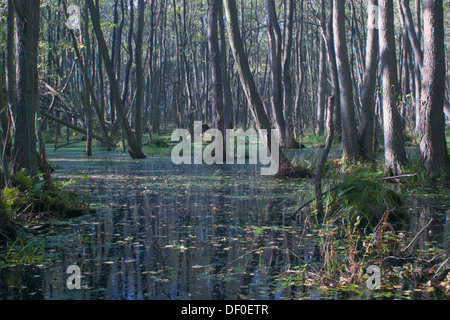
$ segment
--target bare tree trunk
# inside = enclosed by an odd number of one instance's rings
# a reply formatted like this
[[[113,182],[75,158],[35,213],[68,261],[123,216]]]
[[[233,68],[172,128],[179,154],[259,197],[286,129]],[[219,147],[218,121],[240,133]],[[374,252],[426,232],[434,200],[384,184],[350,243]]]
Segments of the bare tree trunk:
[[[138,0],[138,27],[136,39],[135,57],[136,67],[136,92],[135,115],[135,131],[137,143],[139,148],[142,148],[142,117],[144,102],[144,74],[143,67],[142,54],[144,19],[145,4],[144,0]]]
[[[348,55],[345,27],[345,1],[338,1],[334,0],[333,17],[334,43],[335,46],[337,67],[340,91],[342,135],[342,139],[344,152],[344,158],[352,163],[357,163],[359,152],[359,147],[357,137],[356,123],[354,107],[353,93]]]
[[[445,129],[445,125],[443,109],[445,90],[445,54],[444,33],[443,4],[442,0],[424,0],[424,61],[422,71],[423,80],[422,85],[422,123],[420,126],[420,141],[421,159],[424,167],[431,179],[439,177],[445,171],[447,150],[446,151]]]
[[[424,54],[421,48],[420,43],[420,10],[419,6],[420,2],[416,0],[416,30],[412,20],[412,16],[409,5],[409,0],[401,0],[402,9],[404,13],[409,37],[415,55],[416,67],[416,91],[418,96],[424,91],[419,88],[421,87],[420,72],[424,65],[423,58],[424,60]],[[423,113],[421,109],[422,105],[417,99],[421,99],[421,97],[416,97],[416,130],[418,135],[420,136],[420,126],[422,121],[420,118]],[[446,116],[450,119],[450,104],[444,96],[444,112]]]
[[[324,211],[323,207],[322,190],[322,185],[323,171],[331,148],[335,130],[333,120],[333,111],[335,104],[335,97],[330,95],[328,102],[328,114],[330,115],[327,119],[327,136],[325,145],[320,162],[316,169],[314,176],[314,180],[316,199],[317,209],[319,217],[323,217]]]
[[[215,117],[218,131],[219,129],[225,135],[224,107],[223,88],[222,62],[219,44],[218,31],[218,16],[221,4],[221,0],[212,0],[208,13],[208,44],[209,50],[211,71],[212,93],[211,100],[212,104],[212,108],[216,113]]]
[[[228,73],[228,69],[227,48],[225,32],[225,25],[223,15],[223,2],[220,6],[219,15],[220,43],[221,47],[222,67],[223,82],[224,100],[224,113],[225,129],[233,129],[234,127],[233,115],[232,94],[230,85],[230,81]]]
[[[87,128],[86,145],[86,154],[88,157],[92,156],[93,124],[92,110],[90,94],[88,76],[88,72],[90,61],[91,48],[90,44],[88,16],[88,9],[85,5],[84,33],[84,40],[86,48],[84,56],[83,55],[84,63],[83,61],[84,67],[83,73],[84,79],[84,89],[85,99],[86,121]]]
[[[326,49],[324,40],[321,36],[320,44],[319,63],[319,74],[318,85],[319,85],[317,93],[317,117],[316,134],[320,136],[323,135],[324,131],[325,104],[325,93],[327,81],[327,68]]]
[[[362,154],[364,158],[371,160],[373,156],[374,143],[373,139],[374,135],[375,107],[375,95],[377,72],[379,45],[378,26],[374,25],[378,19],[376,11],[369,12],[369,25],[374,26],[368,30],[366,52],[366,63],[363,78],[363,83],[362,98],[361,102],[362,106],[361,115],[361,122],[358,136]],[[378,6],[378,0],[369,0],[369,6]]]
[[[394,29],[394,21],[393,0],[379,0],[379,4],[380,12],[379,16],[380,26],[379,35],[382,82],[383,104],[385,156],[385,167],[388,172],[393,175],[397,175],[402,172],[402,168],[406,162],[406,154],[402,138],[402,132],[401,121],[398,106],[399,103],[398,96],[399,91],[395,48]]]
[[[37,109],[39,104],[37,60],[38,56],[39,22],[40,0],[16,0],[15,5],[17,18],[16,19],[16,33],[17,44],[16,48],[17,74],[17,100],[16,123],[13,153],[14,172],[18,172],[24,168],[29,174],[34,176],[38,173],[36,140],[35,127],[35,120]]]
[[[294,129],[293,86],[291,72],[292,50],[294,22],[294,16],[296,0],[287,0],[287,9],[285,29],[285,40],[283,64],[283,73],[284,95],[285,126],[286,147],[293,147],[295,138]]]
[[[130,0],[129,5],[130,8],[129,27],[127,39],[127,43],[128,59],[125,68],[125,74],[122,91],[122,102],[126,107],[129,94],[129,86],[131,73],[131,69],[133,64],[133,43],[134,21],[134,0]]]
[[[334,2],[333,0],[329,0],[328,12],[326,30],[326,41],[328,56],[328,62],[330,66],[331,81],[333,93],[333,96],[335,96],[335,104],[333,118],[334,116],[335,135],[340,138],[342,137],[341,130],[341,114],[340,93],[338,72],[337,67],[336,54],[334,42],[333,20]]]
[[[286,133],[285,126],[285,122],[283,110],[282,65],[282,38],[280,29],[277,18],[274,0],[267,0],[268,20],[269,48],[269,54],[271,67],[272,99],[272,114],[274,118],[275,125],[279,134],[280,139],[280,143],[283,147],[286,141],[285,134]]]
[[[122,130],[130,148],[130,154],[132,158],[138,159],[147,158],[137,143],[136,139],[130,127],[124,111],[124,106],[120,95],[119,84],[115,76],[104,37],[101,28],[99,18],[99,13],[91,0],[87,0],[86,2],[89,7],[92,22],[99,46],[100,53],[103,59],[105,68],[110,82],[112,86],[112,96],[113,96],[117,114]]]
[[[16,66],[14,57],[15,47],[15,14],[13,4],[13,0],[8,0],[7,23],[6,38],[6,57],[7,89],[8,95],[7,93],[9,107],[12,118],[13,124],[14,122],[15,114],[16,110],[17,98],[16,85],[17,87],[16,74]]]
[[[254,81],[244,49],[242,40],[239,28],[238,15],[236,4],[236,0],[224,0],[224,7],[228,24],[228,34],[230,39],[230,43],[241,82],[254,120],[258,129],[264,129],[269,130],[271,127],[270,121],[264,109],[263,103],[261,99]],[[267,141],[267,150],[271,152],[270,148],[271,144],[271,138],[268,134]]]
[[[301,0],[299,8],[300,14],[300,18],[298,34],[298,41],[297,45],[298,49],[298,81],[296,91],[295,105],[296,121],[295,119],[296,127],[296,131],[299,139],[302,135],[302,112],[303,114],[302,105],[302,93],[304,80],[303,63],[303,51],[302,47],[303,37],[303,4],[304,0]]]
[[[114,26],[113,30],[112,51],[112,57],[111,61],[113,66],[113,70],[117,76],[117,79],[120,83],[120,71],[121,67],[120,63],[121,59],[121,53],[122,35],[124,23],[124,0],[120,0],[121,2],[121,6],[122,18],[119,24],[119,19],[118,10],[119,0],[115,0],[113,14],[113,20]],[[115,123],[116,119],[116,115],[114,103],[114,99],[112,95],[113,90],[112,87],[113,84],[110,83],[110,103],[111,107],[110,109],[111,123]],[[98,6],[96,10],[99,10]]]

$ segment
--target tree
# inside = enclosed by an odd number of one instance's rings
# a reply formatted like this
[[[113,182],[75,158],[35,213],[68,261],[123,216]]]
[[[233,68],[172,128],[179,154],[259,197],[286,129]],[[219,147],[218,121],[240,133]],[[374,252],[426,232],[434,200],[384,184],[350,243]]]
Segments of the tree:
[[[263,103],[259,94],[252,74],[249,65],[247,57],[244,50],[242,38],[240,33],[237,8],[235,0],[224,0],[224,6],[228,24],[228,33],[231,47],[241,83],[248,101],[249,107],[258,130],[262,129],[267,130],[271,130],[270,121],[265,111]],[[265,137],[260,137],[264,144],[270,156],[275,155],[275,150],[272,150],[272,138],[270,133]],[[289,172],[291,166],[288,160],[281,151],[279,162],[279,167],[282,168],[283,172]]]
[[[24,168],[32,176],[38,174],[38,164],[37,159],[35,118],[39,103],[37,60],[38,56],[40,0],[15,0],[16,20],[16,46],[17,90],[16,88],[17,97],[14,144],[13,151],[13,165],[14,172],[18,172]]]
[[[334,1],[333,14],[333,21],[334,41],[336,57],[336,61],[340,93],[342,143],[343,141],[344,158],[354,164],[358,159],[359,151],[359,147],[357,139],[357,133],[351,77],[350,67],[348,57],[348,53],[345,29],[345,1]]]
[[[423,15],[424,23],[424,47],[422,77],[422,99],[420,133],[420,142],[421,160],[426,171],[431,179],[441,176],[445,169],[446,165],[446,156],[447,154],[445,136],[445,123],[443,110],[445,91],[445,54],[444,33],[443,4],[442,0],[424,0],[424,11]]]
[[[119,84],[115,75],[106,44],[100,24],[99,17],[99,13],[92,0],[87,0],[86,5],[87,3],[91,17],[91,18],[99,46],[99,51],[102,56],[104,64],[111,86],[111,92],[117,115],[119,121],[124,135],[130,148],[130,154],[132,158],[137,159],[146,158],[131,129],[124,110],[124,106],[119,89]]]
[[[377,13],[378,0],[369,0],[369,15],[368,19],[370,27],[367,34],[366,61],[363,79],[363,86],[361,103],[362,107],[361,112],[361,121],[358,136],[362,154],[364,158],[372,160],[374,146],[373,146],[375,114],[375,93],[376,85],[379,47],[378,24],[377,26],[378,18]]]
[[[145,0],[138,0],[138,27],[136,39],[135,57],[136,67],[136,92],[135,115],[135,131],[138,148],[141,149],[142,147],[142,134],[143,136],[142,127],[143,121],[142,116],[144,105],[144,75],[142,55],[143,38],[144,28],[144,24]]]
[[[281,31],[278,22],[274,0],[267,0],[268,20],[269,53],[271,69],[272,99],[271,98],[272,110],[272,114],[274,118],[274,122],[280,137],[280,142],[284,147],[286,140],[286,135],[285,122],[283,110],[283,85],[282,78],[283,80],[282,67],[282,40]]]
[[[283,74],[284,96],[285,125],[285,131],[286,147],[292,147],[294,144],[294,136],[293,91],[293,84],[291,72],[292,51],[294,24],[294,14],[296,7],[296,0],[287,0],[286,6],[287,6],[286,22],[285,27],[285,41],[283,63]]]
[[[341,137],[341,111],[340,96],[339,79],[337,67],[336,55],[333,25],[334,0],[329,0],[327,21],[326,24],[326,42],[328,57],[328,61],[330,68],[331,82],[333,94],[335,98],[334,114],[330,116],[334,116],[335,135]]]
[[[325,94],[327,79],[327,65],[326,54],[325,37],[321,37],[320,43],[319,72],[318,86],[317,99],[317,119],[316,134],[320,136],[324,133],[324,128],[325,106]],[[321,5],[321,9],[320,22],[323,29],[326,23],[325,12],[325,0],[322,0]]]
[[[210,57],[212,96],[211,95],[212,110],[216,113],[215,117],[217,125],[217,129],[221,131],[224,135],[226,132],[224,114],[224,97],[223,84],[222,65],[222,61],[219,43],[218,30],[218,23],[220,8],[222,4],[220,0],[212,0],[208,12],[208,45]]]
[[[385,152],[385,165],[386,171],[393,175],[397,175],[401,173],[407,159],[402,137],[402,129],[399,110],[398,110],[399,98],[398,100],[399,92],[395,45],[394,32],[394,21],[393,0],[379,0],[379,27],[379,39],[382,82],[383,110],[384,140]]]
[[[235,0],[224,0],[224,7],[228,23],[228,32],[230,41],[230,45],[232,50],[241,83],[248,101],[249,106],[258,129],[270,129],[270,121],[264,109],[263,103],[257,89],[254,79],[252,75],[244,49],[239,27],[238,14]],[[269,149],[271,144],[269,135],[267,144]]]

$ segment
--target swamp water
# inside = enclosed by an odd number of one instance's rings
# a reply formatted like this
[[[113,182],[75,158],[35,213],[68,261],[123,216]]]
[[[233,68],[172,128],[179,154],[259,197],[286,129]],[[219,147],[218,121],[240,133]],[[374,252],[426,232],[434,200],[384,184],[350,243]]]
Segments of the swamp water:
[[[32,235],[30,240],[37,247],[43,247],[38,260],[27,264],[9,265],[0,269],[0,299],[196,299],[270,299],[371,298],[371,293],[362,281],[357,294],[338,291],[324,294],[318,286],[292,281],[291,276],[302,265],[318,271],[322,266],[317,235],[302,222],[293,221],[289,218],[299,204],[312,195],[310,179],[284,181],[260,176],[260,168],[254,165],[214,166],[174,166],[169,157],[151,156],[144,160],[134,161],[127,156],[97,150],[89,161],[78,148],[48,152],[49,159],[57,168],[52,178],[60,181],[77,180],[75,188],[90,197],[92,205],[97,211],[79,218],[30,225],[25,229]],[[440,236],[448,241],[449,227],[448,207],[425,211],[430,215],[438,215],[437,224]],[[70,265],[79,265],[82,274],[80,290],[68,290],[66,283],[70,275],[65,272]],[[402,290],[397,290],[392,297],[404,297]],[[424,294],[423,298],[437,298],[432,294]],[[417,218],[427,220],[418,213]],[[417,243],[425,243],[429,238]]]

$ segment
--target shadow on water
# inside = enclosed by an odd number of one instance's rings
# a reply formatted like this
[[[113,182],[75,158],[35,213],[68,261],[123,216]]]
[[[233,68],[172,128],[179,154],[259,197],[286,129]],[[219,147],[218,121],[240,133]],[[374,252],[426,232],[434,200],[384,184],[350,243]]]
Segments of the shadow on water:
[[[248,165],[224,166],[175,166],[168,157],[153,157],[137,162],[120,155],[113,156],[102,153],[87,161],[77,149],[53,152],[49,155],[58,169],[54,176],[58,180],[78,180],[77,190],[87,192],[95,205],[100,207],[97,213],[72,220],[55,222],[29,228],[36,238],[45,238],[45,260],[41,264],[25,266],[11,266],[3,269],[0,278],[0,298],[24,299],[195,299],[282,298],[286,294],[278,289],[273,277],[288,266],[295,257],[286,250],[297,246],[298,231],[283,214],[291,212],[295,205],[299,182],[287,183],[259,176],[259,167]],[[83,273],[81,290],[70,290],[66,288],[67,266],[77,264]]]
[[[45,239],[44,262],[22,266],[8,266],[0,270],[0,299],[244,299],[289,299],[296,294],[281,275],[300,265],[319,263],[318,243],[313,234],[288,218],[298,205],[298,193],[309,192],[310,182],[301,180],[283,181],[260,176],[259,168],[253,165],[217,166],[198,165],[194,166],[174,166],[169,157],[152,157],[138,162],[130,160],[125,156],[98,152],[88,161],[77,148],[48,153],[57,168],[54,178],[62,181],[72,179],[78,180],[77,190],[90,194],[94,205],[99,208],[96,213],[68,221],[56,221],[27,228],[36,239]],[[69,290],[66,285],[68,265],[78,265],[82,271],[81,290]],[[438,233],[446,235],[445,246],[449,246],[449,211],[435,221]],[[435,211],[431,209],[418,214],[411,212],[412,216],[417,215],[417,224],[410,227],[419,229]],[[320,298],[313,289],[307,298]],[[422,242],[418,240],[415,245],[420,246]]]

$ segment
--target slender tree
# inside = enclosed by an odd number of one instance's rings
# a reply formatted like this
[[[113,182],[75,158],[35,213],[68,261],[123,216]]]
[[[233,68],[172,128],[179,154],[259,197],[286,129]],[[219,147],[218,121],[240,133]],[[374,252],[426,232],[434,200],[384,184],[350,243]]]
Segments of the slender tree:
[[[283,80],[282,69],[282,36],[277,17],[274,0],[267,0],[268,20],[269,51],[271,70],[272,98],[271,100],[272,110],[272,114],[274,118],[274,123],[278,131],[281,145],[285,146],[286,139],[285,134],[286,136],[285,122],[283,108],[283,85],[282,78]]]
[[[136,92],[135,115],[135,127],[136,141],[139,149],[142,149],[143,123],[142,116],[144,108],[144,71],[142,55],[143,38],[144,30],[144,24],[145,2],[144,0],[138,0],[138,21],[135,52],[136,72]]]
[[[208,44],[210,57],[212,94],[211,96],[212,108],[215,112],[215,116],[217,127],[224,135],[225,133],[224,104],[222,63],[218,33],[218,20],[220,8],[222,4],[221,0],[212,0],[208,12]]]
[[[142,151],[130,127],[124,110],[124,106],[119,89],[119,84],[115,75],[106,44],[100,24],[99,13],[91,0],[87,0],[86,4],[88,5],[94,29],[99,46],[100,53],[102,56],[107,75],[111,85],[114,102],[118,119],[120,123],[122,130],[130,148],[130,154],[132,158],[139,159],[146,158],[145,154]]]
[[[293,101],[294,103],[293,94],[293,83],[291,71],[293,44],[294,22],[294,15],[296,7],[296,0],[287,0],[286,3],[287,8],[285,28],[285,39],[283,63],[283,75],[284,97],[285,126],[285,131],[286,147],[293,147],[295,138],[294,135],[294,114]]]

